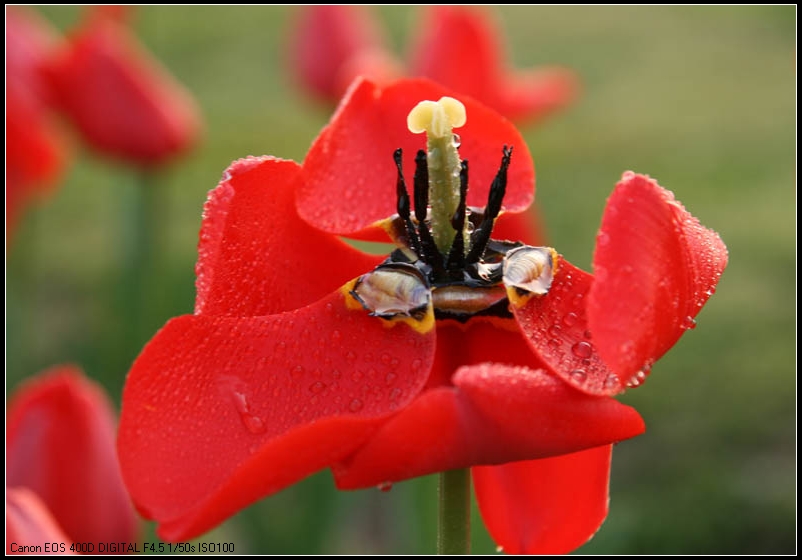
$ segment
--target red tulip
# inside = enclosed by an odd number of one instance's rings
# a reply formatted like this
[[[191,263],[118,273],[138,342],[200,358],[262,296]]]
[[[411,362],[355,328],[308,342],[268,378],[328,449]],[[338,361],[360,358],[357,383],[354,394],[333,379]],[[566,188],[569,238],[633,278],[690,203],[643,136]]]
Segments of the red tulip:
[[[23,384],[10,401],[8,408],[6,440],[6,485],[8,490],[22,488],[36,494],[69,539],[77,543],[132,542],[138,533],[136,517],[121,478],[114,445],[115,421],[111,403],[100,387],[86,378],[75,367],[59,366]],[[13,518],[19,520],[18,531],[41,531],[45,534],[52,529],[41,509],[23,495],[19,495],[11,502],[18,513]]]
[[[36,494],[24,488],[6,488],[6,554],[21,554],[25,553],[46,554],[73,554],[70,548],[72,544],[47,508]]]
[[[501,32],[488,10],[455,6],[432,6],[426,8],[412,40],[407,72],[411,76],[427,77],[460,94],[471,96],[510,119],[522,121],[537,120],[571,103],[576,96],[578,87],[576,76],[569,70],[557,67],[546,67],[517,72],[508,68],[502,47]],[[301,12],[290,45],[293,72],[304,87],[319,97],[337,102],[354,78],[361,75],[378,84],[388,83],[403,74],[402,65],[385,46],[379,23],[368,9],[358,6],[328,6],[305,6]]]
[[[54,95],[54,104],[72,121],[87,143],[101,153],[143,166],[157,165],[172,159],[190,148],[197,139],[201,126],[197,107],[189,92],[138,42],[125,24],[124,19],[118,12],[99,9],[91,13],[85,22],[53,57],[47,67],[47,76]]]
[[[64,142],[46,111],[47,90],[41,79],[40,70],[44,61],[57,42],[56,33],[33,12],[20,7],[8,6],[6,12],[6,225],[7,239],[17,222],[22,209],[31,201],[47,193],[61,174],[65,165],[66,156]]]
[[[145,347],[129,374],[124,392],[118,447],[125,480],[140,511],[159,522],[161,537],[178,541],[203,533],[240,509],[325,467],[333,469],[338,488],[364,488],[456,468],[473,467],[479,504],[491,534],[509,552],[566,552],[578,547],[597,531],[607,512],[611,444],[644,432],[638,413],[612,398],[674,343],[715,284],[726,262],[726,251],[717,234],[700,226],[667,192],[645,176],[626,174],[608,202],[593,266],[608,271],[595,279],[547,249],[525,249],[515,258],[510,244],[490,245],[476,265],[456,256],[444,265],[426,243],[428,227],[411,220],[411,202],[390,156],[403,147],[398,163],[410,169],[423,142],[406,128],[408,112],[419,101],[449,95],[443,87],[424,80],[404,80],[381,89],[368,81],[356,83],[300,165],[268,156],[236,161],[208,197],[200,235],[195,314],[172,319]],[[463,98],[469,119],[461,130],[460,155],[471,164],[466,203],[477,220],[507,184],[498,228],[532,203],[535,171],[522,138],[509,122],[470,98]],[[338,234],[374,238],[381,234],[404,249],[386,264],[341,242]],[[539,295],[528,295],[514,270],[530,271],[528,258],[542,258],[539,279],[553,274],[553,282]],[[425,211],[425,178],[415,197],[418,215]],[[504,261],[504,282],[472,276],[479,269],[491,279]],[[499,171],[501,146],[512,147],[514,158],[506,151]]]

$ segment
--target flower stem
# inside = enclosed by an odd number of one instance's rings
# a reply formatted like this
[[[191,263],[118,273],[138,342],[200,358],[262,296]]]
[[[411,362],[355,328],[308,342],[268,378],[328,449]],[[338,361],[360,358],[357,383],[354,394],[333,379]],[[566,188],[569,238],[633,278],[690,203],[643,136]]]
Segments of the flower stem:
[[[439,519],[437,553],[443,555],[459,555],[470,554],[470,515],[471,511],[470,492],[470,469],[457,469],[440,473],[439,484]]]
[[[127,366],[155,329],[153,320],[156,300],[153,293],[163,280],[159,278],[159,258],[165,242],[162,217],[164,190],[163,185],[157,184],[156,174],[138,170],[135,181],[123,211],[124,215],[122,281],[120,285],[123,291],[124,327],[121,351]]]

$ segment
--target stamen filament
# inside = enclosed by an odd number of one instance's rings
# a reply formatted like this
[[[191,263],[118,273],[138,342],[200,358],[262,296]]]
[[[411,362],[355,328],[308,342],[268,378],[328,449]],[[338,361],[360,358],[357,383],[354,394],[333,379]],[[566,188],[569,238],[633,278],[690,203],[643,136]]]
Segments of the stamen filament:
[[[491,185],[488,196],[488,201],[481,224],[471,236],[471,248],[466,258],[467,264],[476,263],[481,259],[491,235],[495,220],[499,215],[506,190],[508,169],[512,153],[512,148],[505,145],[503,149],[503,154],[500,167]]]
[[[394,151],[393,157],[397,168],[397,211],[399,215],[404,221],[405,226],[410,245],[414,252],[419,255],[421,254],[421,244],[410,216],[410,201],[403,173],[402,164],[402,157],[403,153],[401,147]]]

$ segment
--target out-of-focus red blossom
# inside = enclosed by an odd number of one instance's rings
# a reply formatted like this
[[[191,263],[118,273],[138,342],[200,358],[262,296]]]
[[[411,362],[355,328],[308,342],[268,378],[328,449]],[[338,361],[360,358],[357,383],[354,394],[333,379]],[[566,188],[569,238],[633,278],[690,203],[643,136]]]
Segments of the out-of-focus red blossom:
[[[53,103],[72,121],[87,143],[99,152],[141,166],[151,166],[164,163],[183,153],[195,143],[200,132],[201,122],[197,106],[191,95],[139,42],[126,25],[127,12],[106,7],[90,10],[83,23],[51,58],[44,70],[53,93]]]
[[[59,366],[23,383],[8,404],[6,443],[7,528],[12,520],[14,529],[21,535],[51,534],[57,528],[69,537],[58,541],[91,542],[133,542],[137,535],[137,518],[121,478],[114,442],[116,421],[111,403],[102,389],[73,366]],[[42,502],[37,503],[19,489],[30,491]],[[40,544],[46,541],[18,541],[18,543]],[[50,520],[45,511],[53,516]]]
[[[63,531],[47,508],[36,494],[25,488],[6,488],[6,554],[12,554],[27,553],[27,549],[21,549],[20,546],[41,546],[40,551],[36,554],[74,554],[69,549],[72,543]],[[44,552],[44,543],[57,543],[57,548]],[[59,545],[64,545],[64,551],[61,551]]]
[[[267,156],[236,161],[207,199],[200,235],[195,313],[173,319],[148,343],[130,371],[124,392],[118,447],[125,481],[141,513],[158,521],[161,537],[178,541],[201,534],[238,510],[321,469],[331,467],[339,489],[365,488],[456,468],[472,467],[480,510],[492,535],[507,552],[551,553],[571,551],[592,537],[606,516],[612,443],[643,433],[644,424],[637,411],[612,399],[679,338],[716,284],[728,257],[718,235],[702,227],[671,195],[646,176],[626,173],[608,200],[594,258],[595,278],[560,258],[549,293],[512,308],[514,315],[474,316],[465,324],[441,316],[433,325],[391,323],[368,315],[349,293],[354,281],[381,261],[342,243],[337,235],[372,237],[386,232],[376,224],[396,212],[396,171],[390,156],[400,146],[407,170],[425,140],[407,131],[407,113],[420,101],[454,94],[431,81],[415,79],[379,87],[368,81],[355,83],[301,165]],[[461,130],[460,156],[471,163],[467,205],[484,206],[503,144],[514,148],[503,206],[493,237],[503,240],[514,229],[524,242],[537,243],[514,218],[533,201],[535,171],[522,137],[506,119],[464,95],[468,118]]]
[[[6,11],[6,224],[7,244],[23,209],[30,201],[48,193],[62,173],[66,162],[66,149],[62,136],[46,110],[47,90],[40,76],[41,65],[58,41],[56,33],[35,12],[19,6],[7,6]]]
[[[469,95],[509,118],[520,122],[537,120],[571,103],[577,95],[578,81],[573,71],[558,67],[543,67],[519,72],[508,67],[498,27],[490,10],[474,7],[446,6],[429,6],[416,27],[416,34],[411,41],[410,57],[406,69],[407,75],[427,77],[460,94]],[[386,84],[404,74],[404,66],[385,45],[379,22],[369,8],[358,6],[303,6],[291,39],[290,50],[292,70],[301,84],[318,97],[333,102],[338,101],[350,83],[359,75],[379,84]]]

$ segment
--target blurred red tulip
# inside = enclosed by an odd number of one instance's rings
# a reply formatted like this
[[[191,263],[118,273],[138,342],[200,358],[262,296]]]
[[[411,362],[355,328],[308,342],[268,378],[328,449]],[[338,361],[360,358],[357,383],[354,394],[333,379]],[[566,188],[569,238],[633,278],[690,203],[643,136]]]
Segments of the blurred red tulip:
[[[58,366],[22,384],[10,401],[8,407],[6,441],[6,489],[24,488],[36,494],[69,538],[75,542],[133,542],[137,533],[137,518],[122,482],[115,447],[115,417],[111,403],[101,388],[72,366]],[[30,526],[49,527],[43,520],[39,525],[31,521]],[[35,521],[45,519],[38,515],[29,518]]]
[[[196,141],[202,126],[198,109],[191,95],[135,38],[117,11],[98,9],[91,12],[84,23],[53,56],[46,68],[46,75],[53,92],[53,102],[77,127],[86,142],[101,153],[143,166],[150,166],[165,163],[188,149]]]
[[[406,71],[408,75],[427,77],[460,94],[469,95],[510,119],[520,121],[536,120],[571,103],[577,95],[578,82],[574,73],[566,68],[546,67],[517,72],[509,68],[504,55],[500,29],[489,10],[456,6],[432,6],[424,8],[425,12],[410,43],[412,47]],[[403,66],[385,46],[379,22],[368,9],[360,6],[341,6],[329,5],[303,7],[289,45],[293,71],[301,85],[319,97],[336,103],[353,79],[361,75],[380,85],[399,77],[404,73]]]
[[[23,209],[30,201],[48,192],[62,174],[67,158],[63,138],[46,111],[47,89],[40,74],[41,66],[58,41],[56,33],[34,12],[18,6],[8,6],[6,12],[6,225],[7,243]]]
[[[38,496],[30,490],[23,488],[6,488],[6,554],[23,554],[27,553],[36,554],[73,554],[70,550],[71,542]],[[46,552],[45,545],[49,545]]]
[[[290,52],[292,66],[303,85],[312,93],[325,100],[339,100],[353,79],[360,75],[367,75],[375,79],[391,79],[401,75],[401,66],[386,48],[383,38],[383,31],[368,9],[362,6],[346,5],[307,6],[302,9],[292,41]]]

